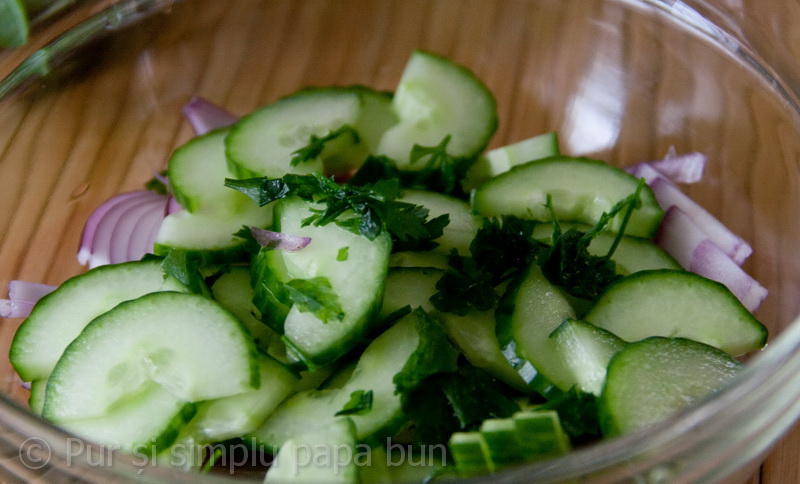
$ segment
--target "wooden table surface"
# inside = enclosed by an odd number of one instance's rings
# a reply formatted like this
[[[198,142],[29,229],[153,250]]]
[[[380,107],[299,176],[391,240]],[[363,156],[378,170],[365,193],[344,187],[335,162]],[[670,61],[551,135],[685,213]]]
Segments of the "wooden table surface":
[[[670,146],[707,152],[713,161],[739,159],[745,150],[754,160],[747,173],[712,165],[709,174],[716,182],[691,194],[755,245],[756,257],[745,266],[774,293],[758,315],[777,333],[800,311],[795,289],[800,288],[800,249],[794,228],[780,226],[763,212],[792,221],[800,217],[798,170],[764,162],[799,151],[796,125],[784,120],[780,104],[752,93],[758,83],[743,76],[742,66],[682,37],[660,21],[641,19],[623,9],[605,7],[593,0],[543,0],[535,6],[523,0],[483,1],[330,0],[274,1],[239,0],[235,9],[222,2],[199,0],[143,27],[134,41],[116,42],[92,52],[97,64],[89,77],[57,87],[51,85],[26,94],[13,105],[0,108],[0,127],[0,171],[3,175],[0,203],[7,209],[0,213],[0,291],[12,278],[55,284],[83,270],[74,259],[83,221],[99,202],[119,192],[136,189],[162,167],[172,149],[190,137],[190,130],[176,113],[190,95],[200,94],[239,114],[309,84],[365,84],[381,89],[393,89],[409,51],[419,47],[445,54],[472,68],[497,95],[501,125],[492,147],[554,129],[560,131],[564,152],[602,157],[621,165],[661,157]],[[580,76],[601,76],[606,88],[624,80],[619,71],[602,63],[628,67],[644,82],[636,85],[624,84],[630,105],[653,104],[616,118],[613,134],[581,123],[564,106],[596,108],[602,117],[622,108],[593,95]],[[800,3],[771,1],[783,14],[767,19],[764,0],[737,3],[754,18],[752,34],[761,44],[775,41],[761,30],[776,31],[787,49],[800,59]],[[776,445],[758,472],[745,480],[751,484],[800,483],[800,428],[796,427]],[[25,394],[14,379],[8,361],[0,362],[1,390],[24,402]],[[25,49],[0,54],[0,76],[30,52]],[[0,354],[5,354],[17,322],[7,320],[0,327]],[[749,123],[749,115],[775,123],[756,135],[736,125]],[[795,191],[776,196],[764,177],[786,181]],[[49,35],[86,14],[75,13],[39,33]],[[751,211],[743,215],[735,204],[743,192],[754,203]],[[690,57],[706,77],[686,73],[685,56]],[[756,101],[740,104],[734,93],[747,91]],[[778,251],[787,258],[780,265],[765,255]],[[710,122],[704,124],[692,114],[702,108]],[[577,103],[576,91],[596,104]],[[688,81],[693,90],[676,101]],[[96,2],[93,11],[115,2]],[[191,22],[175,20],[174,16],[191,16]],[[159,46],[142,50],[140,41]],[[769,149],[777,144],[784,150],[776,154]],[[588,9],[592,20],[580,21]]]

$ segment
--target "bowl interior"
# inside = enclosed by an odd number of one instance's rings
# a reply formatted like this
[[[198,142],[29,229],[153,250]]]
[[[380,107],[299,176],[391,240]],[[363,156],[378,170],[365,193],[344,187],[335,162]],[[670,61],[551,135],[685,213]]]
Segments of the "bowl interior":
[[[164,166],[172,150],[192,136],[179,108],[193,95],[200,95],[239,115],[306,86],[361,84],[392,91],[412,50],[420,48],[445,55],[473,70],[497,96],[500,126],[492,148],[548,131],[558,131],[564,153],[600,158],[619,166],[662,158],[672,146],[679,153],[699,150],[709,156],[705,179],[685,191],[753,245],[754,253],[743,267],[771,292],[756,315],[777,336],[800,312],[800,233],[793,222],[800,219],[800,122],[796,111],[758,71],[718,43],[639,3],[595,0],[466,0],[408,1],[238,0],[234,2],[194,0],[180,3],[132,27],[101,36],[74,51],[53,53],[50,72],[0,100],[0,202],[0,287],[15,279],[56,284],[83,270],[74,258],[84,221],[96,206],[114,194],[139,188]],[[0,358],[0,391],[23,405],[27,398],[6,358]],[[0,327],[0,354],[6,354],[19,320],[6,320]]]

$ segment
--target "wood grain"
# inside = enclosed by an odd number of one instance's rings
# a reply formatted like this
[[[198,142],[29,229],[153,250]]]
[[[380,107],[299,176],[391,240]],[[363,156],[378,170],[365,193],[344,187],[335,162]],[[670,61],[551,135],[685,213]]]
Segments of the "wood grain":
[[[744,267],[771,291],[758,315],[776,335],[800,314],[800,231],[793,221],[800,220],[800,127],[796,114],[741,62],[663,19],[616,3],[591,0],[468,0],[322,0],[225,2],[198,0],[187,2],[132,29],[87,47],[70,66],[70,77],[53,76],[0,103],[0,289],[14,279],[56,284],[83,270],[74,259],[83,223],[97,205],[114,194],[138,188],[164,165],[173,149],[192,136],[178,109],[193,95],[203,96],[240,115],[305,86],[362,84],[385,90],[393,89],[410,52],[418,48],[436,51],[470,67],[497,96],[500,126],[491,146],[498,146],[546,131],[558,131],[565,153],[600,157],[620,166],[662,157],[672,145],[680,152],[698,150],[709,155],[708,177],[687,191],[753,245],[755,253]],[[800,431],[796,428],[779,443],[749,483],[779,484],[800,481]],[[5,357],[0,360],[1,390],[23,403],[26,397]],[[4,320],[0,326],[0,354],[6,354],[19,320]],[[780,24],[790,46],[800,60],[800,29]],[[26,52],[0,54],[0,73],[7,72]],[[798,12],[796,2],[783,2],[789,18]]]

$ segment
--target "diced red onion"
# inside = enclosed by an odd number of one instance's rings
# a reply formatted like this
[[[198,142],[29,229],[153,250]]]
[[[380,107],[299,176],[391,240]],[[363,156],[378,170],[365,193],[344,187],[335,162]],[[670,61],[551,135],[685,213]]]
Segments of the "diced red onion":
[[[90,217],[92,231],[84,229],[84,235],[78,257],[79,262],[92,268],[102,265],[137,260],[152,250],[153,241],[164,217],[169,196],[146,190],[142,190],[116,196],[101,205]]]
[[[56,286],[47,285],[43,284],[23,281],[14,280],[9,283],[8,293],[10,298],[0,300],[0,317],[9,318],[27,317],[33,307],[40,298],[54,290]]]
[[[238,119],[238,117],[224,109],[199,96],[194,96],[183,106],[182,111],[184,116],[190,124],[197,135],[201,135],[213,130],[221,128],[235,123]]]
[[[768,292],[765,288],[748,274],[737,264],[732,260],[717,246],[711,240],[704,240],[694,252],[692,262],[689,270],[707,278],[718,281],[728,287],[731,291],[742,303],[751,312],[756,310],[767,296]]]
[[[178,203],[177,199],[173,196],[169,196],[165,208],[165,215],[168,215],[180,211],[185,209]]]
[[[681,191],[676,185],[664,178],[657,178],[650,184],[660,206],[665,210],[675,206],[683,210],[701,230],[705,233],[707,238],[714,242],[717,246],[737,264],[741,264],[752,252],[751,246],[744,240],[735,234],[711,214]]]
[[[748,310],[755,311],[767,295],[767,290],[748,274],[707,236],[705,232],[697,225],[687,213],[674,205],[667,210],[656,238],[656,243],[674,257],[683,268],[723,284],[729,288]]]
[[[650,162],[651,166],[662,174],[668,179],[677,183],[695,183],[702,179],[707,158],[703,153],[695,152],[679,155],[675,153],[674,148],[671,148],[665,159]]]
[[[311,242],[311,238],[307,237],[295,236],[278,232],[275,232],[255,227],[250,227],[250,231],[256,241],[263,247],[279,250],[296,251],[302,250]]]
[[[653,183],[657,179],[664,178],[664,175],[654,168],[647,162],[641,162],[624,169],[637,178],[643,178],[648,185]]]

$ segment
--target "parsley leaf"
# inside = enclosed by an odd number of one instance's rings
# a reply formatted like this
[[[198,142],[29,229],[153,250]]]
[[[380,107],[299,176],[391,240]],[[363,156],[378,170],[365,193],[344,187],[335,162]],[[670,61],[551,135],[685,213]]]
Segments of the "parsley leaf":
[[[161,266],[166,275],[173,277],[186,286],[192,293],[206,295],[210,294],[204,278],[200,270],[200,259],[190,252],[178,249],[171,249],[161,262]]]
[[[639,185],[634,193],[619,202],[609,211],[603,214],[595,225],[585,232],[572,228],[563,233],[552,205],[552,198],[548,195],[546,206],[553,221],[552,245],[539,253],[537,258],[544,274],[551,282],[560,286],[573,296],[591,301],[597,298],[609,284],[622,277],[616,273],[616,264],[611,258],[623,235],[626,226],[632,212],[640,202],[639,197],[644,183],[641,179]],[[600,256],[592,255],[588,250],[589,245],[596,236],[605,229],[609,222],[625,209],[623,221],[614,241],[607,254]]]
[[[539,408],[543,409],[554,410],[558,413],[561,424],[564,430],[573,442],[589,441],[600,437],[601,433],[597,405],[597,397],[589,393],[582,392],[574,387],[566,392],[558,391],[553,392],[550,400]]]
[[[392,378],[395,385],[395,393],[402,394],[416,387],[428,376],[441,372],[453,372],[457,370],[457,360],[459,353],[449,340],[445,331],[439,322],[433,319],[421,308],[418,308],[411,313],[415,320],[415,325],[419,338],[418,346],[406,362],[402,370]]]
[[[449,258],[449,268],[440,278],[436,284],[437,293],[430,298],[431,303],[438,311],[453,313],[464,316],[471,311],[486,311],[494,308],[499,298],[494,288],[492,273],[479,265],[474,259],[453,253]]]
[[[388,232],[399,247],[413,246],[431,248],[434,240],[442,235],[442,230],[449,222],[449,217],[443,216],[428,220],[429,211],[425,208],[397,200],[401,193],[398,179],[385,179],[361,186],[351,185],[340,185],[315,171],[309,175],[287,175],[277,179],[259,178],[240,180],[226,179],[225,185],[245,194],[261,206],[289,196],[295,196],[307,201],[321,204],[322,208],[316,209],[312,215],[303,221],[304,225],[324,225],[333,222],[373,240],[384,231]]]
[[[359,139],[358,134],[354,128],[348,125],[344,125],[339,128],[321,137],[312,134],[310,138],[309,144],[293,152],[293,156],[290,163],[293,167],[305,162],[313,161],[319,158],[327,144],[343,135],[348,134],[352,136],[353,143],[358,143]]]
[[[373,401],[373,394],[372,390],[366,391],[362,390],[358,390],[351,393],[349,401],[343,406],[342,410],[335,413],[335,416],[352,415],[362,415],[367,413],[371,410]]]
[[[336,261],[347,261],[349,257],[349,247],[341,247],[337,253]]]
[[[433,191],[437,191],[450,195],[460,195],[462,192],[459,181],[465,176],[474,159],[458,158],[447,153],[447,147],[451,139],[451,135],[446,135],[437,146],[429,146],[413,145],[409,158],[412,165],[425,160],[422,168],[416,172],[411,182],[412,186],[421,186]]]
[[[293,279],[284,285],[288,296],[301,312],[311,312],[321,320],[326,323],[332,320],[342,320],[345,314],[340,304],[338,297],[332,289],[332,287],[328,279],[324,277],[316,277],[309,279]]]
[[[385,156],[381,156],[369,155],[348,182],[349,185],[360,186],[371,184],[383,179],[400,179],[401,175],[400,171],[397,167],[395,161]]]
[[[155,192],[159,194],[164,195],[168,194],[170,190],[166,182],[167,178],[167,171],[163,170],[156,176],[155,176],[145,183],[145,189]]]

